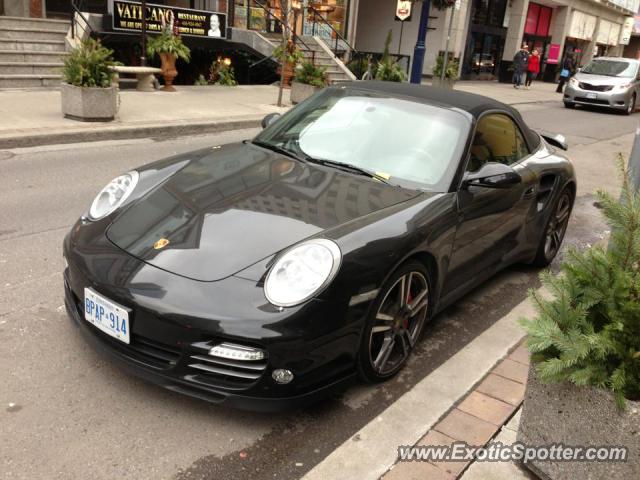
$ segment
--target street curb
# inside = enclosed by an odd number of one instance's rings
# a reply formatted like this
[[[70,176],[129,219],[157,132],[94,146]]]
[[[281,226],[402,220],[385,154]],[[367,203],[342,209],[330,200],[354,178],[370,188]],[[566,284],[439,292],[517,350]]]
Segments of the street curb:
[[[247,117],[238,120],[184,121],[171,124],[164,123],[123,126],[107,126],[103,129],[79,129],[9,136],[0,134],[0,149],[22,148],[47,145],[130,139],[153,137],[175,137],[210,133],[259,127],[264,114]]]
[[[524,338],[525,333],[518,324],[518,319],[532,314],[534,310],[530,301],[526,299],[468,344],[461,350],[417,384],[383,412],[331,453],[304,476],[302,480],[323,480],[327,478],[350,480],[356,478],[360,480],[378,480],[397,460],[398,446],[403,445],[414,445],[462,398],[483,379],[486,374]]]

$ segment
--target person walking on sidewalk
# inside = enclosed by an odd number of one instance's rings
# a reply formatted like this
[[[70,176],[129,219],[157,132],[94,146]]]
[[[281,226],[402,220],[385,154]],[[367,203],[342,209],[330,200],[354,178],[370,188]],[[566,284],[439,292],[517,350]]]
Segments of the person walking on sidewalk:
[[[525,89],[529,89],[533,80],[535,80],[540,71],[540,56],[538,50],[534,49],[531,54],[528,58],[527,67],[527,73],[525,85]]]
[[[515,54],[513,61],[514,70],[513,83],[514,88],[519,88],[523,81],[523,77],[525,73],[527,68],[528,56],[528,45],[524,44],[520,50]]]
[[[562,93],[564,85],[571,75],[575,67],[572,53],[567,53],[563,61],[558,86],[556,90],[557,93]]]

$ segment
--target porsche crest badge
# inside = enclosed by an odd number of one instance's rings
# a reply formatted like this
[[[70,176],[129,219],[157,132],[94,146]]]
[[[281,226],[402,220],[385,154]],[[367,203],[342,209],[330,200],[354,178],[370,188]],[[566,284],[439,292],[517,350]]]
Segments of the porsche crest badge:
[[[167,246],[170,242],[169,240],[165,238],[162,238],[160,239],[154,243],[153,248],[157,250],[161,249]]]

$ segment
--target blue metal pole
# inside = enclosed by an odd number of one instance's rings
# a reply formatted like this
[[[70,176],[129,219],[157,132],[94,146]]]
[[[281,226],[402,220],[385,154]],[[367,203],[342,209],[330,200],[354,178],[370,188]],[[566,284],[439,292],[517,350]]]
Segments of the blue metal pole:
[[[426,47],[425,46],[425,41],[428,28],[429,13],[430,7],[430,0],[423,0],[422,5],[418,35],[417,41],[415,45],[410,79],[410,82],[416,84],[420,84],[422,79],[422,74]]]

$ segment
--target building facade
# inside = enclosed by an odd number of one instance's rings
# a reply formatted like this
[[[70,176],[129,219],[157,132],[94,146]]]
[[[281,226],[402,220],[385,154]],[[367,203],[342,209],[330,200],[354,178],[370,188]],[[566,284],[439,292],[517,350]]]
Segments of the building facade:
[[[443,10],[431,5],[423,75],[431,75],[437,59],[446,50],[460,61],[460,75],[462,79],[510,81],[513,56],[524,42],[542,53],[542,79],[552,81],[556,78],[562,58],[568,53],[574,54],[580,66],[599,55],[621,56],[630,42],[633,16],[638,10],[639,0],[458,0],[454,7]],[[392,32],[391,52],[401,58],[408,72],[417,37],[422,1],[401,2],[411,8],[411,14],[403,21],[398,21],[398,0],[292,0],[295,7],[295,29],[298,34],[319,36],[329,43],[340,40],[348,52],[350,46],[360,52],[381,53],[387,33]],[[248,44],[251,37],[241,35],[241,31],[256,31],[267,37],[280,35],[282,27],[277,20],[281,12],[281,0],[152,0],[148,3],[213,12],[224,12],[228,28],[239,33],[223,39],[229,44],[218,43],[215,47],[233,50],[241,40]],[[49,17],[69,17],[71,0],[0,0],[0,14],[14,16]],[[103,1],[83,1],[90,11],[112,15],[113,0]]]

